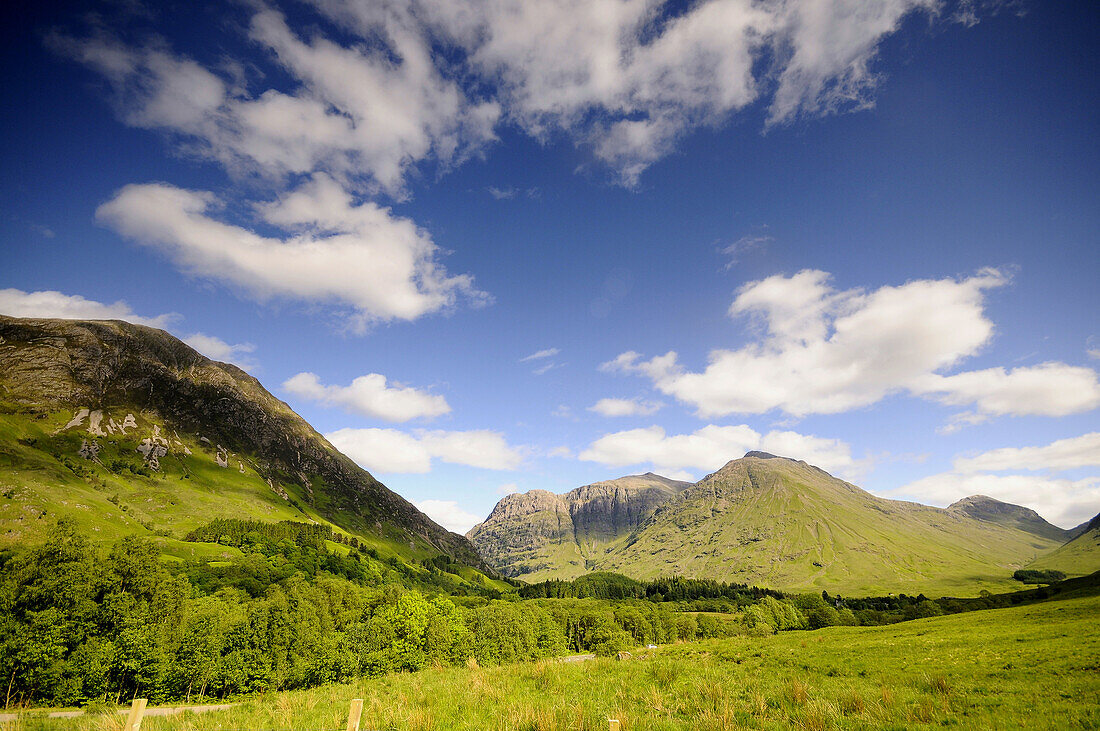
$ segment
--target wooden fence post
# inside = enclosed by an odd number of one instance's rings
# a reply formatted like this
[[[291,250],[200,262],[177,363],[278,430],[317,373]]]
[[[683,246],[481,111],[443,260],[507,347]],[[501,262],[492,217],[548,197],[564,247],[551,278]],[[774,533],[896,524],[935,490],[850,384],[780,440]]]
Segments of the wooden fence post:
[[[134,699],[134,700],[124,727],[124,731],[139,731],[147,704],[147,699],[143,698]]]
[[[619,720],[615,719],[608,719],[609,727],[609,731],[620,731],[620,724]]]
[[[360,731],[360,723],[363,705],[363,699],[353,699],[350,704],[349,713],[347,723],[346,731]]]

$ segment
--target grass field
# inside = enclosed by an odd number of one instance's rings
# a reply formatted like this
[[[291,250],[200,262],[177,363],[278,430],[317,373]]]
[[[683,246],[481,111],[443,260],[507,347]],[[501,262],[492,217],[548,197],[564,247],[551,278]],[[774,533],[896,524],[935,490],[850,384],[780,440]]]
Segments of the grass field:
[[[350,698],[365,699],[362,729],[498,729],[502,730],[607,729],[607,718],[619,718],[623,730],[758,729],[897,729],[943,726],[965,729],[1100,729],[1100,597],[1089,597],[921,620],[885,627],[833,627],[811,632],[789,632],[766,638],[741,637],[668,646],[637,653],[632,659],[570,663],[546,662],[491,668],[439,669],[252,699],[229,711],[145,719],[142,730],[208,731],[235,729],[343,729]],[[114,715],[68,720],[21,719],[7,728],[87,731],[119,728]]]

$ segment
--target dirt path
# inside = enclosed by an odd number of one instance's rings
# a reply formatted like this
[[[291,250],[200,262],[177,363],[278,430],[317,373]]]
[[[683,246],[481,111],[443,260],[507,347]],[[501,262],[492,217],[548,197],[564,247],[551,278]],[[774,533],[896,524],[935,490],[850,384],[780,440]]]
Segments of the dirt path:
[[[579,654],[560,658],[559,662],[564,662],[568,663],[575,662],[581,662],[595,659],[596,655],[594,654]]]

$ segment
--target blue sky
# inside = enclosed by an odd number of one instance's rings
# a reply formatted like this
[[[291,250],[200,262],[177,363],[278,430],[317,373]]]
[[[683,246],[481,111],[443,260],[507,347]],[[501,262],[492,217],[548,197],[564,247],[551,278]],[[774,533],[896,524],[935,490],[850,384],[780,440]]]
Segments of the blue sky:
[[[626,0],[584,2],[264,2],[203,5],[118,1],[4,9],[0,312],[25,316],[116,317],[163,326],[214,358],[240,363],[378,478],[452,529],[465,530],[508,491],[556,490],[647,470],[695,480],[754,448],[807,460],[881,495],[942,505],[976,492],[1032,507],[1060,526],[1073,526],[1100,511],[1100,288],[1097,36],[1100,10],[1095,3],[881,1],[648,3]]]

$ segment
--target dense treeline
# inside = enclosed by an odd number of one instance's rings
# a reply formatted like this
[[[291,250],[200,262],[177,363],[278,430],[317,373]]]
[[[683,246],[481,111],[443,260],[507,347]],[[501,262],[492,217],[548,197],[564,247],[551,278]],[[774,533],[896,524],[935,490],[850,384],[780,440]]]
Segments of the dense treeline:
[[[262,541],[275,543],[287,540],[302,546],[323,547],[325,540],[338,541],[343,537],[327,526],[290,521],[268,522],[233,519],[215,519],[206,525],[193,530],[184,537],[185,541],[217,543],[239,547],[248,543],[254,543]]]
[[[752,604],[767,596],[783,600],[784,593],[744,584],[678,577],[662,578],[650,581],[638,581],[622,575],[610,572],[596,572],[579,577],[571,581],[551,580],[519,587],[519,595],[525,598],[555,598],[642,599],[654,602],[693,602],[703,600],[727,600],[720,606],[743,607]],[[722,609],[706,609],[705,611],[722,611]]]
[[[1022,569],[1014,572],[1013,578],[1021,583],[1032,584],[1049,584],[1065,580],[1067,575],[1064,572],[1056,570],[1032,570]]]
[[[120,541],[103,557],[69,523],[59,523],[45,544],[19,553],[0,554],[0,673],[10,693],[6,701],[74,705],[102,698],[113,700],[141,695],[160,702],[297,688],[396,671],[412,671],[430,664],[499,663],[581,652],[611,654],[638,643],[663,642],[724,634],[728,627],[712,618],[700,619],[646,602],[610,603],[593,599],[517,601],[468,598],[463,607],[444,595],[430,596],[404,587],[395,571],[387,577],[372,560],[362,564],[362,574],[327,572],[317,551],[284,538],[242,542],[246,557],[227,568],[190,564],[173,573],[162,561],[155,546],[131,536]],[[315,559],[322,564],[309,564],[312,574],[297,568]],[[221,569],[234,569],[234,576],[216,575]],[[255,583],[239,587],[240,575]]]
[[[327,526],[289,521],[275,523],[232,519],[218,519],[187,534],[183,540],[213,543],[240,548],[244,557],[227,564],[191,563],[183,569],[191,583],[209,594],[222,587],[240,588],[253,597],[261,596],[270,584],[282,581],[299,572],[310,578],[325,573],[367,584],[396,583],[430,592],[443,592],[456,597],[470,595],[500,598],[501,592],[494,588],[463,580],[458,574],[463,567],[447,555],[423,560],[420,566],[411,565],[395,557],[384,558],[374,549],[360,544],[359,539],[334,532]],[[326,542],[342,543],[348,547],[346,552],[326,549]]]
[[[983,590],[978,597],[961,598],[949,597],[929,599],[922,594],[914,596],[903,594],[880,597],[850,598],[832,597],[823,591],[823,597],[829,605],[851,610],[861,625],[882,625],[941,615],[989,609],[1004,608],[1042,601],[1064,595],[1088,594],[1093,595],[1100,591],[1100,571],[1087,576],[1061,580],[1039,588],[996,594]]]

